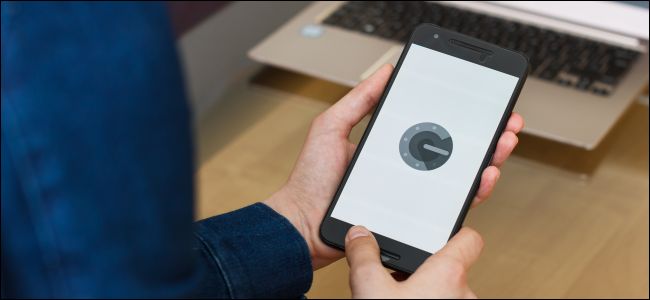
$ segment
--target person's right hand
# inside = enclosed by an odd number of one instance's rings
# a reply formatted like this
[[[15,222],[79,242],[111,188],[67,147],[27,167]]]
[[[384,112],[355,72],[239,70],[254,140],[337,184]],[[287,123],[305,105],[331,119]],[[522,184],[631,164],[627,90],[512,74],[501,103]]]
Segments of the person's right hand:
[[[365,228],[361,226],[354,226],[349,230],[345,240],[345,252],[350,268],[350,284],[353,298],[476,298],[476,296],[467,285],[466,276],[468,268],[476,261],[483,247],[483,240],[477,232],[466,227],[462,228],[441,250],[431,256],[407,279],[399,281],[384,268],[380,260],[380,251],[374,236]]]

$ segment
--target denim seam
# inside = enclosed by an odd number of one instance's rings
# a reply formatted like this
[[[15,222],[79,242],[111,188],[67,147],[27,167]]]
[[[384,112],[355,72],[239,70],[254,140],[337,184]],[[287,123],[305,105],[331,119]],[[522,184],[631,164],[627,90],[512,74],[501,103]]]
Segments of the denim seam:
[[[224,280],[225,283],[228,290],[229,296],[231,298],[233,298],[234,293],[232,288],[232,284],[224,269],[219,256],[214,252],[210,246],[200,234],[194,232],[194,235],[198,238],[207,254],[209,254],[212,259],[215,263]],[[205,230],[210,230],[212,229],[205,228]],[[200,225],[198,226],[205,227]]]
[[[312,276],[305,277],[309,280],[309,286],[306,292],[310,289],[313,280],[313,276],[312,272],[313,268],[310,255],[309,249],[304,238],[292,224],[283,216],[276,212],[271,208],[264,203],[258,202],[259,206],[255,205],[256,209],[263,211],[263,213],[269,216],[274,220],[278,221],[283,227],[289,230],[293,231],[300,236],[302,240],[293,240],[292,244],[294,244],[298,248],[302,250],[300,256],[302,261],[300,265],[306,265],[310,266],[308,274]],[[260,206],[266,206],[269,210],[263,208]],[[273,210],[273,212],[268,211]]]
[[[25,193],[30,215],[35,216],[42,216],[38,211],[43,211],[40,207],[44,199],[42,192],[42,186],[33,165],[33,161],[29,159],[29,155],[26,155],[30,148],[25,141],[21,138],[22,128],[16,119],[19,115],[16,110],[12,106],[12,102],[7,99],[3,99],[4,110],[8,110],[9,114],[4,114],[3,118],[7,118],[7,122],[11,122],[9,128],[4,128],[10,135],[10,139],[14,140],[16,146],[23,149],[23,157],[17,153],[13,156],[15,160],[22,160],[24,164],[23,175],[18,181],[20,185]],[[46,265],[46,269],[50,279],[52,291],[56,294],[56,290],[60,290],[65,294],[70,295],[70,289],[65,276],[58,276],[53,274],[52,269],[49,263],[53,261],[56,266],[55,270],[60,274],[65,273],[62,269],[61,263],[61,257],[54,229],[56,227],[51,224],[51,219],[44,216],[41,218],[35,218],[35,220],[46,220],[50,226],[45,226],[41,223],[36,223],[42,226],[34,226],[39,241],[38,245],[41,253],[41,258]],[[53,251],[54,259],[48,259],[42,249],[42,243],[52,244],[57,251]],[[22,169],[15,165],[15,169],[19,174]],[[31,184],[23,181],[31,178]],[[54,284],[59,281],[60,285]],[[47,234],[47,237],[42,236]]]

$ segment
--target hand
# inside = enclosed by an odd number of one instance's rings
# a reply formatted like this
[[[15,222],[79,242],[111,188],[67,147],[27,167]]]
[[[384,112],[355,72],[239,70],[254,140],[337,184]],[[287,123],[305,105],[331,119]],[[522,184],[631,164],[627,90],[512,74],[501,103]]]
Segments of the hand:
[[[354,226],[349,231],[346,237],[346,252],[348,263],[350,267],[350,284],[353,298],[381,298],[385,299],[406,298],[476,298],[475,294],[469,288],[466,281],[466,273],[468,269],[477,259],[483,247],[483,242],[479,234],[466,227],[462,229],[440,250],[431,256],[409,277],[401,282],[397,280],[381,265],[379,247],[373,235],[366,228],[359,226]]]
[[[351,130],[376,105],[393,70],[392,66],[386,65],[362,82],[334,105],[314,119],[301,153],[287,183],[277,192],[264,202],[276,211],[286,217],[304,237],[310,250],[314,269],[319,269],[343,257],[343,252],[328,246],[321,241],[319,235],[319,228],[322,220],[350,161],[357,147],[347,139]],[[500,175],[499,167],[510,154],[518,141],[516,134],[523,128],[523,119],[514,112],[509,120],[506,130],[499,139],[492,164],[483,172],[479,189],[472,205],[483,202],[490,194]]]

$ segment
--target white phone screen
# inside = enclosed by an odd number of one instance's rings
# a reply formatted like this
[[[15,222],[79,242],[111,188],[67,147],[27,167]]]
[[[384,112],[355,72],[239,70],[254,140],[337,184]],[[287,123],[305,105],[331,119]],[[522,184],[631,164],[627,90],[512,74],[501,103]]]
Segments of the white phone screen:
[[[376,233],[431,253],[438,251],[446,244],[506,108],[518,81],[517,77],[417,45],[413,43],[408,52],[343,189],[331,217],[356,225],[362,225]]]

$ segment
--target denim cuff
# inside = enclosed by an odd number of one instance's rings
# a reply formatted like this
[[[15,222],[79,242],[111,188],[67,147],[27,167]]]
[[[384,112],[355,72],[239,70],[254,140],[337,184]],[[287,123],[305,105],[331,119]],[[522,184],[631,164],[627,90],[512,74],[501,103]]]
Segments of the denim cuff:
[[[269,207],[260,202],[250,206],[225,214],[198,221],[196,225],[195,234],[205,248],[206,253],[214,260],[214,264],[224,279],[229,293],[232,298],[296,298],[301,297],[309,290],[312,280],[312,266],[308,247],[304,239],[289,221]]]

